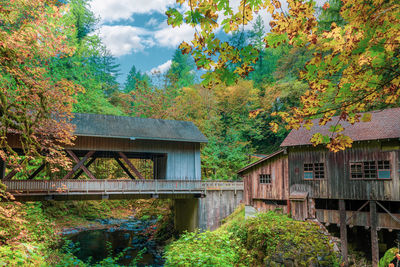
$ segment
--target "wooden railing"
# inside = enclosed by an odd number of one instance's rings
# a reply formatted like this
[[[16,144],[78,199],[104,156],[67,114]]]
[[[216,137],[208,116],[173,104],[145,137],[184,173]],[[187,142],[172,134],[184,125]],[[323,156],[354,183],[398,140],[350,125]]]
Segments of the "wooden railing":
[[[27,195],[65,194],[114,194],[112,193],[132,194],[194,194],[198,193],[202,194],[209,190],[243,190],[243,182],[233,182],[215,181],[205,182],[198,180],[8,180],[3,182],[7,187],[7,191],[14,194]]]

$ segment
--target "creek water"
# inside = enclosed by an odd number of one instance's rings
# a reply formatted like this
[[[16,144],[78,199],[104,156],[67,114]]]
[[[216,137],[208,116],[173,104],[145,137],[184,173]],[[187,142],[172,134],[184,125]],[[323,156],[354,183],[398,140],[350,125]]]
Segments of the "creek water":
[[[115,257],[122,252],[122,256],[116,262],[123,266],[128,266],[136,261],[137,266],[163,266],[162,249],[151,237],[149,233],[155,222],[154,220],[100,220],[104,226],[110,226],[106,229],[75,231],[66,232],[64,236],[69,240],[72,241],[71,246],[74,247],[74,255],[81,260],[93,264],[98,262],[110,256]],[[143,250],[146,250],[138,257],[138,253]]]

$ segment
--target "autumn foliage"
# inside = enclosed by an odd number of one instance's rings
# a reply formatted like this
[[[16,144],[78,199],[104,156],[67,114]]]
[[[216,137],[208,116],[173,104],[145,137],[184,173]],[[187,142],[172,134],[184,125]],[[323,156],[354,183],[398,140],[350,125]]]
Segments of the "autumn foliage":
[[[68,40],[68,35],[73,32],[73,27],[63,24],[63,17],[66,13],[67,6],[56,6],[53,1],[43,0],[13,0],[11,1],[0,1],[0,128],[1,137],[0,145],[3,149],[0,153],[0,157],[15,166],[28,162],[34,157],[45,158],[47,162],[64,165],[69,161],[65,161],[61,151],[62,146],[71,143],[73,130],[69,122],[73,101],[72,95],[80,89],[67,79],[56,79],[49,75],[48,61],[52,58],[61,58],[72,54],[75,50]],[[15,134],[22,145],[22,150],[26,156],[21,162],[16,152],[12,149],[6,136],[8,134]]]
[[[227,33],[236,30],[251,22],[257,12],[269,12],[273,18],[270,22],[271,31],[264,36],[264,44],[268,47],[278,47],[285,43],[294,48],[304,48],[311,52],[313,56],[305,65],[300,78],[308,83],[309,88],[301,98],[301,105],[288,112],[278,113],[285,122],[288,129],[312,126],[311,118],[321,118],[319,124],[324,125],[335,115],[339,116],[338,125],[342,121],[353,123],[360,121],[360,112],[398,104],[400,93],[399,53],[400,49],[400,2],[392,0],[375,0],[371,1],[349,0],[338,1],[340,21],[329,23],[329,28],[325,29],[319,23],[314,1],[287,0],[288,8],[284,8],[279,0],[264,1],[242,0],[236,10],[228,0],[202,1],[187,1],[177,0],[178,3],[186,2],[190,10],[182,14],[176,9],[171,9],[167,12],[169,25],[178,26],[185,22],[195,27],[197,31],[191,43],[182,42],[181,47],[184,52],[193,54],[198,67],[208,70],[216,69],[203,75],[205,85],[212,86],[217,83],[229,84],[246,75],[253,70],[252,65],[258,58],[258,50],[253,46],[236,47],[219,39],[216,34],[221,27]],[[339,131],[335,131],[331,136],[315,136],[312,140],[315,145],[325,143],[330,150],[337,151],[351,146],[352,140]],[[329,10],[331,1],[327,1],[323,6],[323,10]],[[278,128],[277,123],[272,123],[273,130]],[[231,69],[226,66],[233,64],[237,67]]]

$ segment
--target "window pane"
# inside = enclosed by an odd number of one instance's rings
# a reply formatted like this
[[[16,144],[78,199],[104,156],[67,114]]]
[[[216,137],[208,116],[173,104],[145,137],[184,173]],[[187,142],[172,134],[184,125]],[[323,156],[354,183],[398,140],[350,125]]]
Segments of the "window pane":
[[[259,182],[263,184],[267,184],[271,183],[271,178],[270,174],[260,174],[259,178]]]
[[[385,161],[378,161],[378,169],[380,170],[387,169],[385,170],[390,170],[390,162],[387,160],[383,160]]]
[[[304,171],[313,171],[313,164],[304,164]]]
[[[308,171],[304,171],[304,179],[309,180],[309,179],[313,179],[313,172]]]
[[[314,166],[315,178],[318,179],[323,179],[324,177],[324,163],[315,163]]]
[[[362,168],[362,164],[360,163],[350,163],[350,168],[351,178],[363,178]]]
[[[364,165],[364,178],[377,178],[377,170],[375,161],[368,161],[363,163]]]
[[[390,170],[379,170],[378,173],[378,178],[381,179],[390,179]]]

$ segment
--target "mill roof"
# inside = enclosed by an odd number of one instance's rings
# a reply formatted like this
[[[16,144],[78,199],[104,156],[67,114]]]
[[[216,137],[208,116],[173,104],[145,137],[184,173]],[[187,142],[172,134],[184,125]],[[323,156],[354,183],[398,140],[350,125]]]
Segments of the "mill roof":
[[[71,123],[76,125],[74,134],[78,136],[103,137],[112,138],[127,138],[133,140],[152,140],[175,141],[200,143],[207,142],[206,138],[192,122],[171,120],[153,119],[122,116],[118,116],[97,114],[75,113]]]
[[[353,124],[343,121],[338,122],[346,129],[342,133],[347,136],[348,136],[354,141],[363,141],[372,140],[389,139],[400,138],[400,108],[393,108],[389,109],[367,112],[372,115],[370,122],[360,122]],[[335,125],[338,121],[340,117],[336,116],[324,126],[318,125],[319,119],[312,120],[314,124],[309,131],[302,127],[297,130],[292,130],[281,144],[281,147],[285,147],[303,145],[311,145],[310,139],[314,133],[320,133],[324,135],[328,135],[332,133],[329,130],[330,126]]]

